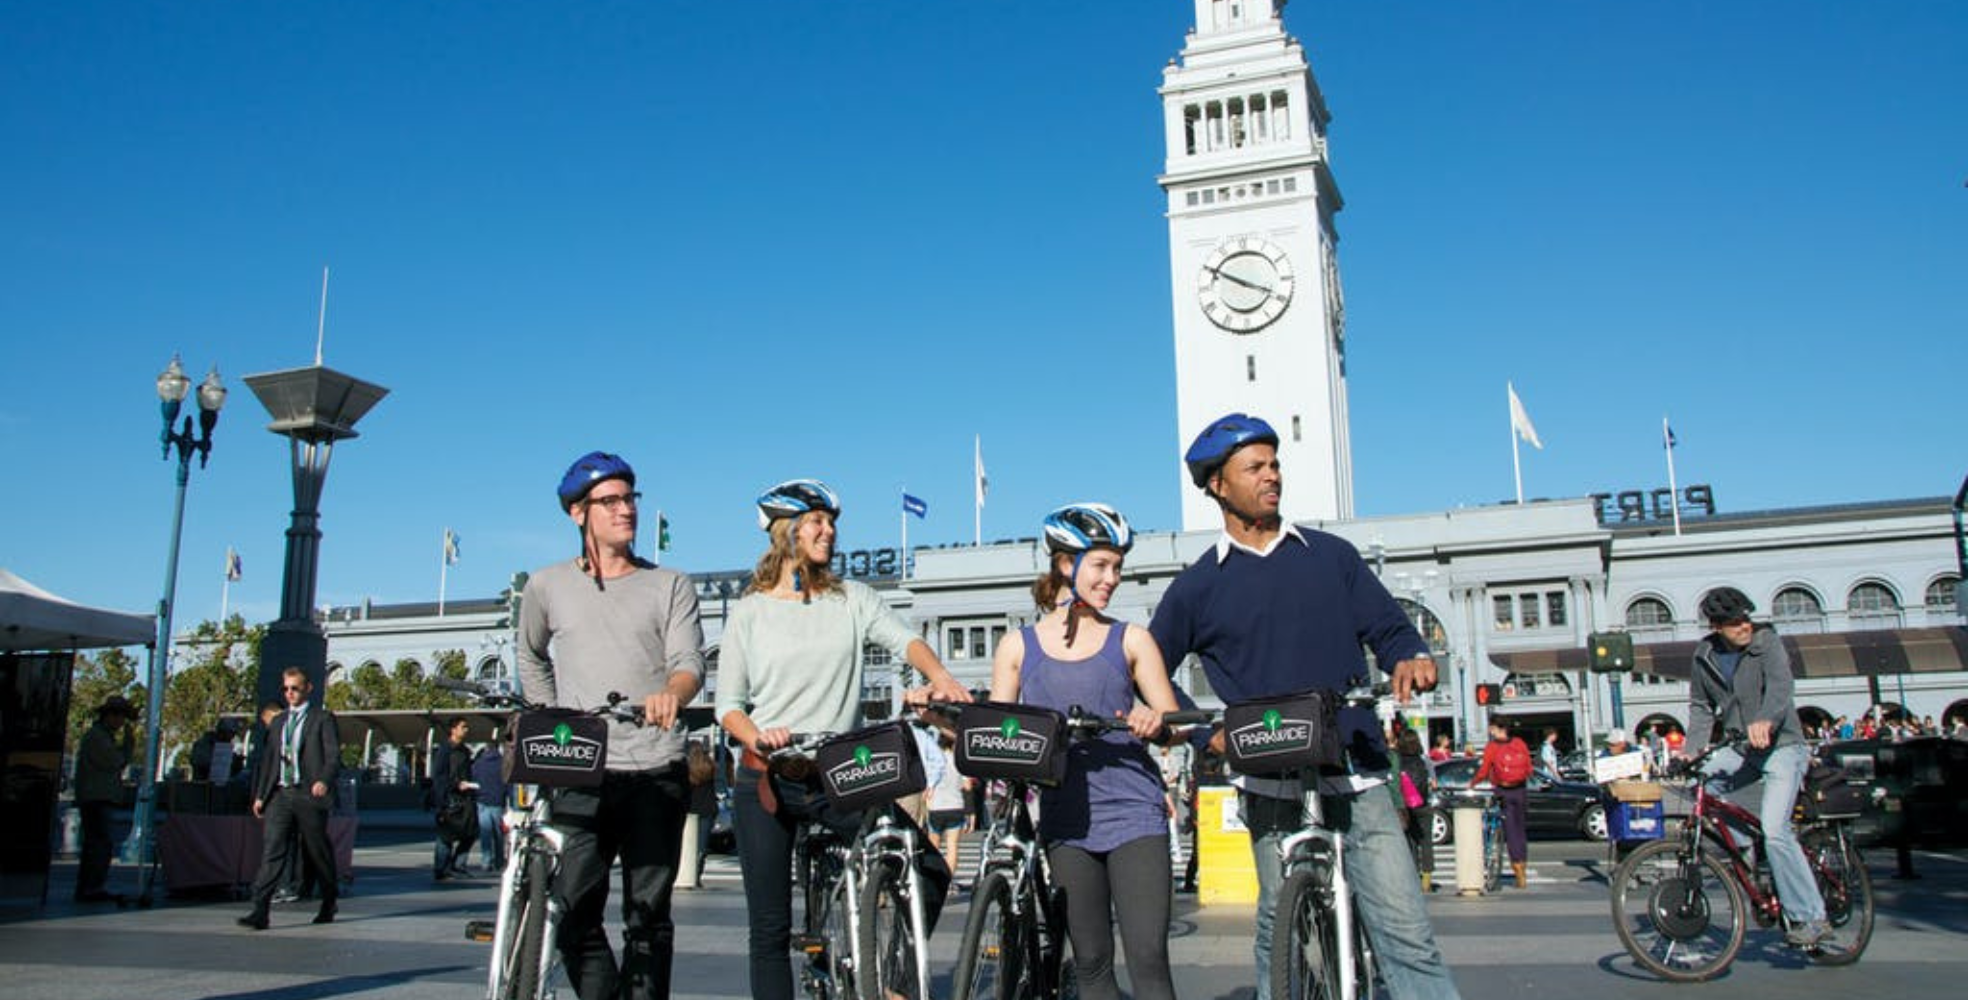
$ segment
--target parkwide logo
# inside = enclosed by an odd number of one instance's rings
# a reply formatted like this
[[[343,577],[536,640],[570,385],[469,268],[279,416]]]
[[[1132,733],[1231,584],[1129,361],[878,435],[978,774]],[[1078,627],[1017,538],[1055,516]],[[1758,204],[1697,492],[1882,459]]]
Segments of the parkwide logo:
[[[1013,716],[1006,716],[997,727],[979,727],[965,730],[963,734],[963,747],[966,757],[973,760],[1028,764],[1035,764],[1043,761],[1051,745],[1051,739],[1044,733],[1024,733],[1019,719]]]
[[[843,796],[900,781],[902,777],[901,754],[894,752],[876,753],[864,744],[855,745],[851,758],[826,773],[827,785],[835,796]]]
[[[520,742],[521,759],[528,768],[586,772],[594,771],[601,762],[603,745],[599,741],[575,735],[571,726],[563,721],[549,731],[523,738]]]
[[[1313,726],[1310,720],[1286,718],[1276,707],[1266,710],[1257,720],[1231,732],[1230,737],[1239,757],[1248,759],[1311,749]]]

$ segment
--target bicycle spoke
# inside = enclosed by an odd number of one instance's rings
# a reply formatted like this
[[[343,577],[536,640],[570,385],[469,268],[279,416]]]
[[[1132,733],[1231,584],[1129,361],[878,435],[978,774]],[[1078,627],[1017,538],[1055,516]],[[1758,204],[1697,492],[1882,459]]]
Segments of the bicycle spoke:
[[[1657,975],[1676,981],[1697,981],[1711,978],[1726,969],[1740,949],[1748,920],[1746,901],[1742,891],[1713,858],[1690,856],[1681,842],[1665,841],[1649,844],[1633,852],[1615,873],[1612,888],[1613,917],[1622,943],[1637,962]]]

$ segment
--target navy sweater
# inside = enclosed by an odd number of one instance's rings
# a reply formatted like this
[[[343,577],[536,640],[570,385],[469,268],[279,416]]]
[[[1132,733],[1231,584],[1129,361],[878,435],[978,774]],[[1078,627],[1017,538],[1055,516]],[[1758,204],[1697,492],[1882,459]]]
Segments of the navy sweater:
[[[1215,692],[1226,704],[1317,688],[1343,692],[1366,678],[1364,648],[1371,648],[1385,670],[1428,649],[1408,617],[1348,542],[1324,532],[1291,528],[1268,556],[1260,557],[1234,546],[1220,563],[1213,547],[1171,582],[1149,628],[1171,670],[1191,652],[1197,654]],[[1358,767],[1376,771],[1388,766],[1380,724],[1371,711],[1348,708],[1340,713],[1341,739]]]

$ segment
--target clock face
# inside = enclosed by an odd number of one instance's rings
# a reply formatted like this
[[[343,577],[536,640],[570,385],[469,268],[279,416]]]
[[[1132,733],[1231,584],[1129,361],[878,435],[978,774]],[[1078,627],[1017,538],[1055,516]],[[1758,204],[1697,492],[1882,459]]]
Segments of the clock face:
[[[1204,261],[1197,278],[1197,294],[1203,312],[1216,326],[1234,333],[1252,333],[1274,322],[1284,311],[1292,298],[1294,278],[1289,259],[1283,250],[1264,240],[1254,237],[1239,237],[1223,242]]]

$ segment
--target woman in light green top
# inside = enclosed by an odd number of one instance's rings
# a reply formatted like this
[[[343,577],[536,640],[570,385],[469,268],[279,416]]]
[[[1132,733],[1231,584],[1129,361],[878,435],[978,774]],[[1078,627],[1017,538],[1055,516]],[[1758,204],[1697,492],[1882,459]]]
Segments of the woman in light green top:
[[[792,847],[797,824],[812,817],[851,831],[860,818],[833,812],[813,787],[765,774],[764,756],[788,743],[793,733],[844,732],[861,726],[862,647],[877,643],[929,679],[929,686],[909,693],[908,700],[969,701],[969,695],[914,632],[868,585],[835,577],[830,568],[840,504],[832,489],[814,480],[795,480],[772,488],[758,499],[760,521],[771,539],[744,597],[733,608],[719,645],[715,712],[728,735],[744,750],[733,792],[734,822],[748,906],[751,995],[758,1000],[793,1000],[793,979],[790,959]],[[925,852],[920,863],[931,888],[925,911],[933,928],[950,873],[936,852]],[[761,801],[760,782],[769,782],[776,807],[769,811]]]

